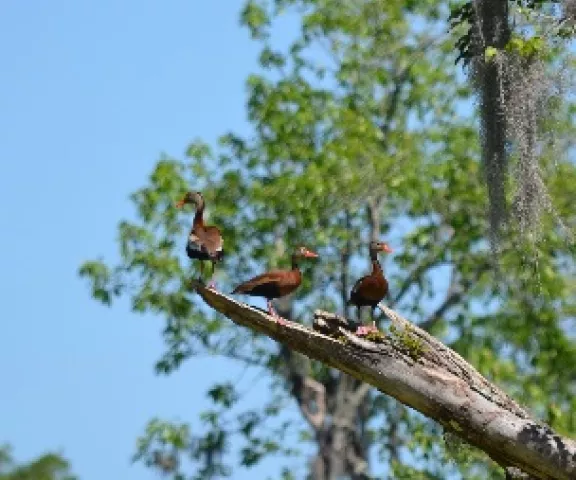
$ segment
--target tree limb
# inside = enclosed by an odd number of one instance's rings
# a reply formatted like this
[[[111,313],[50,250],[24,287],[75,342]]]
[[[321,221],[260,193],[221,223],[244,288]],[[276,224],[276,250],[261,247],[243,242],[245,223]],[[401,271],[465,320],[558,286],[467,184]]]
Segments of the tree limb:
[[[460,283],[458,282],[457,275],[454,268],[452,268],[449,285],[444,299],[435,311],[424,321],[419,324],[419,327],[426,331],[430,331],[434,325],[438,322],[451,307],[458,304],[461,300],[464,294],[463,288],[460,288]]]
[[[424,257],[412,270],[404,280],[397,290],[397,294],[390,302],[391,307],[395,307],[402,299],[415,282],[417,282],[422,276],[428,270],[445,262],[444,257],[450,246],[449,241],[442,241],[440,237],[441,229],[436,232],[436,233],[431,242],[431,246],[437,247],[432,249],[432,253]]]
[[[437,255],[431,256],[425,259],[412,270],[402,283],[398,289],[398,293],[393,298],[390,302],[391,306],[396,306],[406,293],[412,286],[422,275],[424,272],[440,263],[440,258],[443,251],[447,250],[448,246],[445,246],[445,248],[439,251]]]
[[[303,414],[310,424],[316,431],[321,428],[325,421],[326,411],[325,386],[310,377],[305,377],[303,383],[304,389],[303,398],[299,402]],[[309,408],[312,403],[316,406],[314,409]]]
[[[440,305],[426,320],[419,324],[419,327],[429,332],[437,322],[442,319],[446,312],[454,306],[459,304],[465,297],[467,292],[478,282],[482,274],[490,269],[490,264],[486,262],[481,264],[470,278],[458,281],[456,278],[456,273],[453,271],[449,287],[444,300]]]
[[[569,480],[576,478],[576,442],[558,435],[547,426],[537,421],[505,393],[487,380],[458,354],[427,333],[385,306],[380,307],[401,335],[383,337],[378,343],[359,338],[352,333],[349,321],[337,315],[320,311],[315,311],[314,330],[294,322],[282,327],[267,313],[242,303],[193,281],[193,286],[206,303],[236,323],[266,335],[292,349],[335,368],[371,385],[441,424],[444,428],[484,451],[504,468],[515,467],[539,479]],[[333,336],[339,335],[344,341]]]

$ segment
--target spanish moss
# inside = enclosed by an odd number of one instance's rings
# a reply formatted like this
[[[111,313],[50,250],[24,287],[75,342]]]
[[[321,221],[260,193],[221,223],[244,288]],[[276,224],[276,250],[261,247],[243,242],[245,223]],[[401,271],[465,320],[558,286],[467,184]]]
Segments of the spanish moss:
[[[517,44],[523,46],[516,49],[513,42],[515,31],[519,29],[518,21],[512,22],[508,2],[497,0],[473,0],[473,19],[470,31],[471,48],[474,53],[470,63],[470,77],[478,97],[483,167],[488,194],[488,211],[491,246],[495,253],[499,251],[501,235],[504,227],[514,227],[519,233],[519,241],[533,245],[541,238],[543,213],[550,213],[562,227],[561,222],[554,211],[552,202],[543,178],[541,167],[543,147],[551,133],[549,124],[551,99],[558,98],[564,80],[562,71],[552,71],[540,51],[547,39],[536,35],[530,38],[535,42],[525,49],[524,38]],[[563,17],[559,25],[556,19],[554,35],[569,22],[573,22],[576,0],[564,0]],[[509,190],[511,202],[506,199]],[[552,16],[542,16],[549,20]]]

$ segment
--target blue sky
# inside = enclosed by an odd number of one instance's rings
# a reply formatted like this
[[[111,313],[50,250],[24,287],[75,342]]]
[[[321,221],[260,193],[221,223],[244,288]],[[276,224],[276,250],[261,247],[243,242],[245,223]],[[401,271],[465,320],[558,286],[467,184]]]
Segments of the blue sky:
[[[152,416],[188,421],[206,404],[204,392],[214,379],[204,372],[225,371],[234,374],[233,367],[225,362],[199,358],[188,363],[171,377],[156,377],[152,368],[162,352],[161,319],[132,315],[124,303],[108,309],[92,301],[84,282],[77,277],[77,268],[83,261],[101,255],[110,260],[117,258],[116,223],[132,214],[127,194],[141,186],[162,152],[181,157],[188,143],[198,136],[210,142],[225,130],[246,131],[244,78],[254,69],[258,47],[237,24],[241,2],[219,1],[214,2],[131,0],[118,1],[33,0],[3,2],[0,11],[0,132],[0,215],[3,230],[0,239],[2,315],[0,341],[0,361],[3,366],[0,414],[0,442],[12,442],[17,460],[26,460],[47,450],[60,450],[72,461],[73,469],[84,480],[109,478],[145,480],[158,477],[129,461],[137,437]],[[233,478],[255,478],[255,472],[237,472]],[[263,467],[260,473],[277,471]]]
[[[82,480],[146,480],[159,477],[143,467],[129,464],[136,440],[152,416],[175,421],[193,420],[208,404],[204,393],[215,380],[240,376],[243,369],[221,359],[199,358],[188,362],[171,377],[156,377],[153,366],[164,350],[161,338],[162,319],[131,314],[125,301],[107,309],[91,299],[86,284],[76,275],[80,263],[100,255],[113,263],[117,258],[116,227],[119,220],[133,215],[128,194],[142,186],[162,153],[182,158],[188,144],[197,137],[210,142],[229,129],[241,134],[250,132],[245,116],[245,77],[255,71],[259,47],[237,23],[242,1],[194,2],[190,0],[56,1],[30,0],[26,2],[3,2],[0,12],[0,217],[3,229],[0,238],[2,320],[0,324],[0,361],[3,366],[0,412],[0,443],[12,443],[17,460],[26,460],[52,449],[64,453]],[[245,402],[257,401],[267,393],[267,385],[252,372],[243,376],[241,390],[250,390]],[[245,480],[275,475],[279,466],[272,460],[253,470],[236,470],[233,479]],[[285,44],[293,28],[289,19],[274,30],[275,40]]]

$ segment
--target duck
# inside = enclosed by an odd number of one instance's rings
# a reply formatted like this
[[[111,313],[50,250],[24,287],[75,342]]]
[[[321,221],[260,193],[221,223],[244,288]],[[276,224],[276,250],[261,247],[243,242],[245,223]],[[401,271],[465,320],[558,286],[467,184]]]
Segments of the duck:
[[[300,260],[306,258],[316,258],[320,256],[302,245],[294,250],[291,256],[292,269],[288,270],[272,270],[254,277],[236,286],[231,294],[244,294],[252,296],[264,297],[267,301],[268,312],[272,315],[276,322],[282,325],[286,325],[286,320],[279,316],[272,305],[272,300],[286,296],[295,291],[300,285],[302,281],[302,275],[299,266]]]
[[[384,275],[383,270],[378,260],[379,252],[392,253],[392,250],[386,242],[378,241],[371,241],[369,245],[369,253],[372,265],[372,269],[371,273],[358,279],[352,288],[347,305],[351,305],[356,306],[359,325],[355,334],[362,336],[371,332],[378,331],[374,317],[374,311],[376,307],[388,293],[389,289],[388,282]],[[361,307],[370,306],[371,310],[372,325],[368,327],[361,324]]]
[[[209,225],[205,225],[203,216],[205,207],[205,202],[202,193],[189,191],[185,195],[181,200],[176,203],[176,208],[181,208],[187,204],[194,205],[196,210],[192,227],[189,233],[186,248],[187,256],[191,259],[200,260],[200,276],[203,277],[204,261],[210,261],[212,266],[211,279],[208,288],[216,289],[216,285],[212,278],[215,270],[215,264],[222,261],[225,253],[223,247],[224,242],[220,230],[215,226]]]

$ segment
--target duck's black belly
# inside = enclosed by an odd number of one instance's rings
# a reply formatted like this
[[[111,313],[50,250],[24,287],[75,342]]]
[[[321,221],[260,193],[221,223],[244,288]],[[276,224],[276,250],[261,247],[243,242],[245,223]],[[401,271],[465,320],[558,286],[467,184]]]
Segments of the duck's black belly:
[[[206,249],[200,247],[196,244],[189,242],[186,247],[186,251],[187,255],[190,259],[205,260],[211,260],[217,262],[222,261],[224,253],[223,250],[218,251],[213,257],[208,253]]]
[[[198,248],[196,245],[188,243],[186,247],[186,252],[188,257],[192,259],[205,260],[210,260],[210,257],[206,251]]]
[[[280,286],[277,282],[270,282],[258,285],[257,285],[249,291],[243,292],[244,293],[251,296],[256,296],[263,297],[269,299],[274,299],[283,296]]]
[[[388,283],[384,278],[383,280],[367,282],[355,291],[352,292],[350,296],[349,304],[359,307],[366,306],[376,307],[384,298],[388,292]]]
[[[380,301],[385,297],[385,293],[377,298],[368,298],[364,296],[357,294],[352,294],[349,301],[349,304],[359,307],[366,306],[376,307]]]

